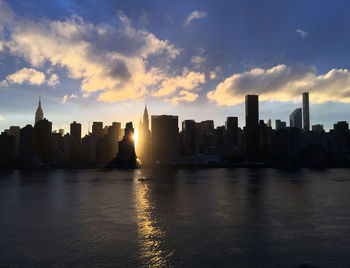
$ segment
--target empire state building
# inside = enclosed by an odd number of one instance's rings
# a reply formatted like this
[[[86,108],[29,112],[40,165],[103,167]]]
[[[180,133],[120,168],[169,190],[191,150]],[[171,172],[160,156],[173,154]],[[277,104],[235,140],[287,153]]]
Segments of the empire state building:
[[[43,111],[41,107],[41,98],[39,98],[39,102],[35,115],[35,124],[38,121],[43,119],[44,118]]]

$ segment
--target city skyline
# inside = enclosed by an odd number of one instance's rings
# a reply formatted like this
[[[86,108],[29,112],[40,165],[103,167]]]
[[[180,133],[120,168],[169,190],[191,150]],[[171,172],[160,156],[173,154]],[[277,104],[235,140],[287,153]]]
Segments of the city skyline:
[[[152,109],[151,114],[178,114],[180,122],[189,118],[199,121],[213,119],[216,126],[224,125],[226,117],[234,115],[239,118],[238,125],[244,126],[244,95],[258,94],[260,98],[260,118],[287,121],[291,112],[301,105],[300,93],[310,91],[310,126],[321,123],[328,131],[335,121],[347,121],[350,108],[348,94],[349,90],[349,57],[346,49],[350,43],[346,22],[349,20],[345,11],[349,3],[343,1],[337,2],[298,1],[286,4],[271,0],[263,4],[257,1],[246,3],[235,1],[222,1],[219,6],[207,1],[192,1],[186,5],[179,3],[162,3],[158,1],[137,1],[126,3],[115,1],[89,2],[82,6],[74,0],[51,2],[32,1],[24,5],[20,2],[1,0],[0,38],[0,106],[0,129],[4,129],[11,124],[23,126],[32,121],[31,117],[33,105],[41,94],[47,117],[54,122],[54,129],[69,128],[67,117],[83,124],[82,132],[87,133],[88,122],[104,120],[108,125],[117,120],[124,123],[132,120],[137,131],[140,116],[146,101]],[[306,11],[312,9],[313,16]]]

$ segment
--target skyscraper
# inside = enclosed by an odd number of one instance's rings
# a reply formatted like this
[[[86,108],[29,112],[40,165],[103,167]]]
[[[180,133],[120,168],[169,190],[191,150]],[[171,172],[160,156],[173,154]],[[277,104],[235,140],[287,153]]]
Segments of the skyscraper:
[[[259,110],[258,95],[246,95],[245,100],[246,125],[245,130],[246,143],[246,147],[247,155],[248,159],[254,159],[257,155],[258,150],[259,146],[259,127],[258,123],[259,119]]]
[[[296,108],[290,115],[290,127],[293,128],[302,129],[302,109],[300,108]]]
[[[103,134],[103,122],[93,122],[92,129],[92,135],[97,139],[102,138]]]
[[[238,117],[227,117],[226,124],[225,122],[226,132],[226,136],[227,152],[229,154],[233,154],[234,150],[234,148],[238,146],[238,134],[239,136],[238,129]]]
[[[158,160],[162,160],[167,159],[173,157],[177,157],[179,153],[179,137],[178,120],[178,116],[166,115],[155,115],[151,117],[152,145],[152,161],[154,162]]]
[[[136,150],[137,148],[137,154],[143,163],[150,161],[151,153],[151,136],[149,128],[149,117],[148,113],[147,106],[145,105],[143,117],[143,120],[139,122],[139,127],[138,140]]]
[[[81,124],[74,121],[74,122],[70,124],[70,133],[72,138],[71,139],[70,151],[71,155],[71,160],[77,160],[80,158],[81,146]]]
[[[194,120],[186,120],[182,122],[181,143],[182,154],[186,156],[192,156],[197,154],[198,152],[198,135],[196,127],[196,124]]]
[[[308,92],[304,92],[302,95],[303,101],[303,128],[305,131],[309,131],[310,129],[310,125],[309,108],[309,94]]]
[[[38,121],[43,119],[44,117],[43,111],[41,107],[41,97],[39,97],[39,101],[37,109],[35,115],[35,123],[38,122]]]
[[[134,134],[134,130],[132,122],[127,122],[129,123],[126,123],[124,135],[123,139],[119,142],[118,149],[118,153],[116,159],[116,163],[117,167],[126,168],[132,168],[136,167],[136,156],[134,144],[134,140],[133,136]]]
[[[52,123],[45,119],[45,118],[41,120],[40,120],[35,124],[34,129],[35,149],[36,153],[39,158],[39,160],[45,163],[49,161],[49,159],[51,151],[51,143]]]

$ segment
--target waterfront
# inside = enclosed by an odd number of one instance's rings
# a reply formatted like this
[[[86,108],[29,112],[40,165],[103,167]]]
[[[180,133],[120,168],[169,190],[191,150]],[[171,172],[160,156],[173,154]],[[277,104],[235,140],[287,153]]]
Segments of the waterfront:
[[[182,266],[297,267],[302,264],[311,264],[317,267],[346,267],[350,262],[348,251],[350,247],[350,194],[350,174],[348,169],[326,169],[320,170],[304,169],[294,170],[258,168],[173,169],[112,170],[108,171],[94,170],[55,170],[28,172],[18,171],[0,173],[0,266],[29,267],[89,267],[106,266],[110,267],[161,266]],[[148,180],[139,181],[142,176]]]

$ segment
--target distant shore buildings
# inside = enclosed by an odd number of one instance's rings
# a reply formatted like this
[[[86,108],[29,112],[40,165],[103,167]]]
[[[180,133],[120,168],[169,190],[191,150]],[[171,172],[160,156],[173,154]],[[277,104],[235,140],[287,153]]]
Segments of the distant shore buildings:
[[[136,166],[136,158],[144,165],[182,165],[186,166],[197,165],[231,166],[255,164],[272,165],[327,166],[350,166],[350,135],[348,123],[344,121],[337,122],[329,132],[325,132],[322,124],[313,125],[310,131],[309,92],[303,92],[302,97],[302,107],[294,110],[289,117],[289,127],[285,121],[276,118],[274,130],[270,119],[266,121],[259,119],[259,95],[246,95],[245,100],[245,126],[241,129],[238,124],[238,117],[234,116],[227,117],[225,125],[214,127],[214,120],[208,120],[197,122],[193,120],[185,120],[181,122],[181,129],[179,129],[179,121],[176,115],[149,115],[146,104],[143,115],[139,123],[138,133],[138,144],[135,152],[134,130],[132,122],[126,124],[125,129],[121,128],[121,122],[114,122],[109,126],[104,126],[102,122],[93,122],[92,131],[82,137],[82,125],[75,121],[70,124],[70,133],[65,133],[61,129],[57,131],[52,131],[52,123],[45,118],[40,99],[35,114],[35,124],[22,127],[12,126],[0,134],[0,167],[5,168],[14,167],[25,168],[45,166],[54,167],[102,167],[106,166],[128,168]]]

